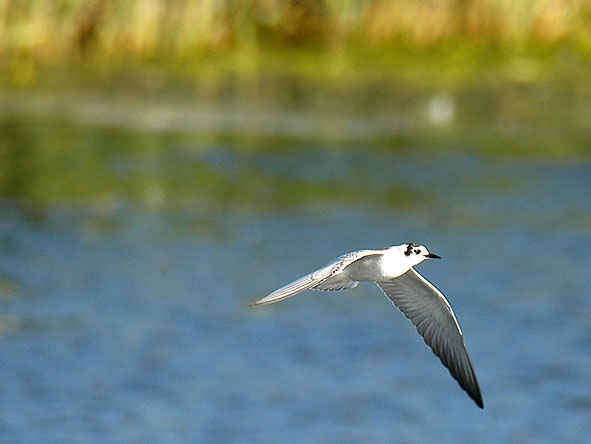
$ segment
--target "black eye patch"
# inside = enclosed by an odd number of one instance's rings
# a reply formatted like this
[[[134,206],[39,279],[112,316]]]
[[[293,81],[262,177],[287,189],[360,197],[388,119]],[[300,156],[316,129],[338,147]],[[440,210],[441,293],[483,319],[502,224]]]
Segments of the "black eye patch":
[[[413,251],[414,248],[419,247],[419,245],[415,243],[408,243],[410,244],[406,244],[407,249],[406,247],[405,253],[404,251],[405,256],[410,256]],[[415,248],[414,253],[419,254],[420,250],[416,249]]]

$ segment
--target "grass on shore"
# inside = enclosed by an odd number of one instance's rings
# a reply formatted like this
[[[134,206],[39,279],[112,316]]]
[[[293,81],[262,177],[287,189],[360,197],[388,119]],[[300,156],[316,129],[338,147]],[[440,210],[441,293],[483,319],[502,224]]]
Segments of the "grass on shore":
[[[283,53],[288,60],[293,53],[297,63],[301,54],[321,54],[321,72],[330,75],[333,71],[339,75],[348,70],[348,62],[387,63],[380,54],[389,54],[454,52],[450,64],[457,63],[463,49],[468,48],[467,56],[473,56],[472,48],[481,48],[482,53],[496,52],[505,56],[554,52],[565,47],[591,59],[591,3],[587,0],[527,0],[516,2],[497,0],[439,0],[435,1],[403,0],[394,2],[383,0],[316,1],[310,0],[69,0],[0,0],[0,71],[8,72],[15,81],[25,85],[33,80],[35,71],[45,67],[66,67],[89,62],[104,73],[115,72],[122,66],[156,64],[198,71],[203,65],[221,67],[246,75],[257,74],[267,53]],[[475,57],[463,57],[463,62],[470,64]],[[313,64],[309,71],[318,70],[318,64]]]

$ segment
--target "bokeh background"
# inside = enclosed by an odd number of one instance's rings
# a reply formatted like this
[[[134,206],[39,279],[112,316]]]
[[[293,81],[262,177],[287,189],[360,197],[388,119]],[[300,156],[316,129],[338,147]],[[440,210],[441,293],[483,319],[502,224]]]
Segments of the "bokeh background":
[[[585,443],[591,432],[591,3],[586,0],[442,0],[438,1],[326,0],[0,0],[0,401],[0,443],[383,443]],[[412,241],[423,243],[444,259],[422,264],[418,269],[447,295],[461,324],[481,385],[486,409],[478,409],[436,359],[408,321],[370,283],[339,294],[309,292],[270,307],[248,308],[248,303],[345,252]]]

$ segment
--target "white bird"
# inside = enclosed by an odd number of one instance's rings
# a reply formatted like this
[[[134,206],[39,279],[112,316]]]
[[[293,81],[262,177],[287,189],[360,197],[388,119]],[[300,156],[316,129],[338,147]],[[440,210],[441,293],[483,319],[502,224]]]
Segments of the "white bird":
[[[451,307],[443,294],[413,268],[428,258],[441,258],[429,252],[425,246],[413,243],[409,243],[374,250],[366,249],[344,254],[325,266],[273,292],[267,296],[250,304],[251,306],[275,303],[308,289],[313,289],[326,291],[354,288],[361,282],[375,282],[398,309],[412,322],[426,342],[453,376],[479,407],[484,408],[478,381],[457,320]]]

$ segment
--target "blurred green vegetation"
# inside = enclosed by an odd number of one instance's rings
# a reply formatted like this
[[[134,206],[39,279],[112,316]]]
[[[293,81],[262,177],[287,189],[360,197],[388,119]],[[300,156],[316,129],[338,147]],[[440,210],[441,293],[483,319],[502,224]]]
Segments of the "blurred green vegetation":
[[[561,51],[567,48],[586,58],[591,57],[591,3],[587,0],[525,0],[513,2],[502,0],[141,0],[0,0],[0,65],[8,80],[21,84],[33,83],[38,70],[47,67],[72,67],[84,62],[103,74],[133,65],[157,65],[189,72],[200,71],[206,66],[255,76],[261,68],[286,71],[300,67],[308,74],[342,75],[354,73],[359,66],[366,75],[368,63],[375,70],[388,69],[392,58],[403,57],[396,65],[404,65],[405,55],[429,52],[433,57],[442,52],[443,65],[459,64],[455,69],[469,68],[475,63],[488,62],[491,53],[511,57]]]
[[[304,203],[351,201],[401,207],[415,201],[413,192],[395,183],[376,187],[366,173],[353,181],[319,182],[261,168],[249,156],[303,153],[303,160],[317,151],[439,156],[452,154],[559,161],[587,160],[591,153],[591,3],[587,0],[449,0],[429,1],[343,0],[0,0],[0,196],[41,205],[63,202],[91,202],[108,208],[122,201],[144,202],[148,206],[196,204],[288,208]],[[200,157],[209,152],[233,152],[248,168],[220,169]]]

